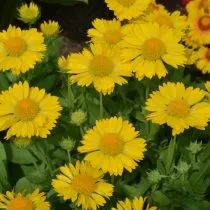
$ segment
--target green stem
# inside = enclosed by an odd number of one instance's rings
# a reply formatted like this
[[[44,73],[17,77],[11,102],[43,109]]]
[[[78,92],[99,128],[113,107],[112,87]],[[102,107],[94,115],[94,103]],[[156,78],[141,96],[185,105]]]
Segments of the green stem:
[[[82,127],[80,126],[79,125],[80,132],[82,137],[84,134],[84,132]]]
[[[71,159],[70,151],[69,150],[65,150],[67,151],[68,161],[71,163],[72,162]]]
[[[68,102],[69,116],[71,119],[71,110],[73,107],[72,108],[73,102],[72,104],[73,100],[73,95],[72,91],[71,86],[68,80],[68,75],[67,78],[67,86],[68,90],[67,88],[68,94]]]
[[[103,116],[103,96],[101,92],[100,93],[100,117],[102,120]]]

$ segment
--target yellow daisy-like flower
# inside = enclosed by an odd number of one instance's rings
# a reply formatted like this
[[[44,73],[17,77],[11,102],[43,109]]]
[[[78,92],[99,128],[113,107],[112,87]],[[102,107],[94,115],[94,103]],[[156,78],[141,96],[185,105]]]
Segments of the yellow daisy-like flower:
[[[37,5],[31,2],[29,5],[25,4],[23,4],[19,9],[18,7],[19,17],[23,22],[28,23],[32,23],[39,17],[40,13],[40,11]]]
[[[121,85],[127,83],[127,80],[122,77],[125,76],[132,76],[132,71],[131,64],[123,62],[121,58],[121,50],[117,47],[111,47],[104,43],[98,42],[90,45],[91,51],[85,48],[82,53],[75,53],[71,54],[69,61],[69,68],[70,80],[72,83],[76,83],[80,86],[90,86],[92,83],[98,92],[102,92],[104,94],[110,94],[114,91],[115,83]]]
[[[200,44],[190,38],[189,34],[184,34],[186,35],[182,36],[182,41],[184,42],[185,46],[190,47],[188,48],[196,49],[200,47]]]
[[[60,196],[65,200],[71,199],[72,202],[75,202],[76,206],[81,207],[86,210],[89,209],[95,210],[104,205],[106,202],[105,198],[109,199],[112,195],[113,191],[113,185],[106,183],[102,176],[104,176],[103,172],[97,169],[93,168],[86,162],[81,162],[77,161],[75,166],[71,163],[68,165],[60,167],[61,174],[57,175],[56,179],[53,179],[52,184],[55,190],[58,194]]]
[[[191,39],[200,44],[210,44],[210,14],[199,13],[199,14],[190,18],[189,17],[190,30],[189,35]]]
[[[95,19],[92,24],[93,24],[94,28],[89,29],[88,32],[88,36],[92,38],[90,39],[94,42],[104,42],[108,44],[113,45],[119,44],[122,39],[122,38],[126,32],[126,28],[125,26],[121,26],[121,22],[115,19],[113,20]]]
[[[61,56],[59,57],[58,62],[58,66],[60,70],[64,71],[68,71],[69,62],[70,56],[69,54],[67,57]]]
[[[133,200],[129,200],[127,197],[125,201],[119,201],[117,204],[117,208],[113,208],[110,210],[144,210],[142,209],[149,210],[157,210],[157,207],[154,206],[150,207],[148,203],[146,206],[146,198],[140,197],[135,197]],[[147,208],[144,208],[145,207]]]
[[[89,161],[93,167],[101,169],[105,172],[109,172],[111,176],[112,175],[122,175],[124,168],[130,172],[137,167],[137,161],[143,160],[146,149],[146,143],[144,139],[138,137],[139,133],[135,129],[128,121],[123,121],[122,117],[112,117],[110,118],[96,121],[96,125],[85,134],[81,143],[84,144],[77,149],[81,153],[86,153],[85,160]]]
[[[156,23],[147,23],[145,24],[134,24],[132,29],[128,35],[124,37],[124,41],[123,45],[122,54],[124,61],[132,63],[134,72],[136,77],[140,80],[146,77],[151,78],[156,75],[160,78],[166,76],[167,70],[163,62],[163,61],[177,69],[179,65],[183,65],[186,61],[185,53],[185,49],[183,45],[179,44],[180,38],[177,34],[174,34],[173,30],[165,26],[161,26]]]
[[[202,47],[197,51],[196,55],[197,53],[197,57],[198,59],[196,63],[196,66],[202,73],[207,74],[205,73],[210,73],[210,49],[207,47]]]
[[[149,14],[144,17],[144,19],[148,22],[155,22],[159,24],[160,26],[164,25],[168,26],[168,27],[173,29],[179,36],[183,34],[185,29],[187,25],[186,18],[185,16],[181,16],[179,11],[176,11],[170,14],[170,13],[165,10],[156,10]]]
[[[58,34],[56,33],[60,33],[59,32],[60,27],[57,21],[55,21],[49,20],[48,22],[44,21],[40,26],[40,28],[43,33],[46,37],[49,37]]]
[[[186,65],[187,63],[187,65],[191,65],[195,64],[198,58],[197,53],[194,49],[190,48],[185,47],[187,48],[185,48],[185,52],[187,59]]]
[[[36,87],[31,87],[30,89],[28,82],[22,83],[20,82],[15,84],[6,91],[3,91],[0,95],[0,131],[8,129],[6,139],[8,139],[12,136],[21,137],[26,137],[30,138],[33,136],[39,136],[45,139],[50,132],[55,126],[56,121],[60,115],[59,111],[62,109],[58,101],[58,98],[49,94],[46,94],[44,89],[39,89]]]
[[[24,73],[29,70],[34,68],[35,64],[43,59],[44,55],[44,51],[46,50],[46,47],[44,43],[44,38],[42,34],[43,33],[38,33],[36,29],[24,30],[21,31],[21,29],[10,26],[9,27],[6,32],[4,29],[3,32],[0,32],[0,70],[4,71],[9,70],[11,69],[14,74],[20,74],[21,72]]]
[[[205,92],[198,88],[194,89],[191,87],[185,88],[184,83],[174,83],[168,82],[159,87],[159,91],[154,91],[150,96],[146,103],[146,109],[150,112],[147,117],[147,119],[155,123],[160,124],[166,124],[174,129],[172,131],[173,136],[182,133],[186,129],[190,127],[194,127],[198,129],[204,130],[209,120],[210,116],[210,103],[206,102],[201,102],[205,96]]]
[[[135,18],[143,14],[143,13],[147,8],[150,2],[150,0],[105,0],[109,9],[114,11],[114,13],[119,20],[123,20],[126,19],[130,20],[133,18]]]
[[[46,198],[45,193],[41,192],[40,194],[39,189],[35,189],[33,193],[25,195],[24,195],[21,193],[15,194],[12,190],[12,192],[7,191],[6,194],[1,194],[0,197],[0,209],[11,210],[50,210],[50,206],[49,202],[46,201]]]
[[[192,0],[194,1],[190,1],[187,5],[186,8],[189,16],[193,16],[200,12],[209,13],[210,9],[210,0]]]

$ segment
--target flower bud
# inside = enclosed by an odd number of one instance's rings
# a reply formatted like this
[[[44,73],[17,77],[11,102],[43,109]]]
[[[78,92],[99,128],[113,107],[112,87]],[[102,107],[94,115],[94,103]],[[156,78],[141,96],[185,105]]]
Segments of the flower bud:
[[[188,150],[193,154],[197,154],[199,151],[200,153],[200,151],[202,148],[202,143],[201,142],[199,143],[198,144],[196,140],[195,142],[191,142],[189,146],[188,148],[187,146],[187,150]]]
[[[63,138],[61,142],[60,143],[60,147],[65,150],[70,152],[71,151],[73,150],[75,143],[75,141],[69,137],[67,138]]]
[[[15,145],[21,148],[25,148],[32,143],[32,142],[31,138],[23,137],[16,138],[18,137],[16,137],[13,142],[14,142]]]
[[[73,112],[71,115],[71,122],[76,125],[79,126],[83,124],[85,122],[86,118],[86,114],[82,111],[78,110],[80,111]]]

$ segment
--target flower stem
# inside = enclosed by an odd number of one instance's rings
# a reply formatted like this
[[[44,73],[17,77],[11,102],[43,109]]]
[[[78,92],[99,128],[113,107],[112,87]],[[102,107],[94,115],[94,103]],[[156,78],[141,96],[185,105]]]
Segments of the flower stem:
[[[102,120],[103,116],[103,96],[101,92],[100,93],[100,117]]]
[[[68,161],[71,163],[72,162],[71,159],[70,151],[69,150],[65,150],[67,151],[68,159]]]

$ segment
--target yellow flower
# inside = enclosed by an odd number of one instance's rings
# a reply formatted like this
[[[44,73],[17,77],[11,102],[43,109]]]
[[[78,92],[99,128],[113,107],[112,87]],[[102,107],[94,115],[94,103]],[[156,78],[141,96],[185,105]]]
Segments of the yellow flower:
[[[182,36],[182,40],[186,46],[190,48],[195,49],[199,48],[200,44],[190,38],[189,34],[184,34],[186,35]]]
[[[33,136],[39,136],[45,139],[50,132],[55,126],[56,121],[60,114],[61,107],[58,101],[58,98],[49,94],[46,94],[44,89],[39,89],[36,87],[31,87],[30,89],[28,82],[22,83],[20,82],[15,84],[7,90],[2,92],[0,96],[0,131],[8,129],[6,139],[8,139],[12,136],[21,137],[26,137],[30,138]]]
[[[127,197],[125,201],[118,201],[117,206],[117,208],[113,208],[110,210],[144,210],[142,209],[149,210],[157,210],[157,206],[156,208],[155,206],[149,207],[149,205],[146,205],[146,198],[140,197],[136,197],[132,200],[129,200]]]
[[[88,32],[88,36],[91,37],[92,41],[95,42],[104,42],[108,44],[113,45],[119,44],[122,39],[122,38],[126,32],[126,28],[125,26],[121,26],[121,22],[115,19],[113,20],[95,19],[92,24],[93,24],[94,28],[89,29]]]
[[[68,57],[60,56],[58,60],[58,65],[59,69],[65,72],[68,71],[69,62],[70,56],[71,55],[66,56]]]
[[[121,20],[127,19],[129,20],[133,18],[135,18],[143,14],[143,13],[147,8],[150,2],[150,0],[105,0],[109,9],[114,11],[115,14],[118,19]]]
[[[103,177],[104,175],[102,171],[92,168],[89,164],[85,162],[81,162],[77,161],[75,166],[71,163],[68,165],[60,167],[61,173],[52,181],[52,185],[54,189],[58,194],[60,196],[65,200],[69,199],[73,202],[75,202],[78,207],[82,206],[82,209],[86,210],[89,209],[95,210],[104,205],[106,202],[105,198],[109,199],[112,195],[113,191],[113,185],[106,183]]]
[[[146,11],[146,13],[151,13],[155,11],[165,10],[165,7],[161,4],[157,4],[155,0],[150,0],[150,2]]]
[[[21,72],[24,73],[29,70],[34,68],[35,64],[43,59],[44,55],[44,51],[46,50],[46,47],[44,43],[44,39],[42,35],[42,33],[38,33],[36,29],[24,30],[21,31],[21,29],[10,26],[9,27],[6,32],[4,29],[3,32],[0,32],[0,70],[4,71],[9,70],[11,69],[14,74],[20,74]]]
[[[58,22],[49,20],[48,22],[44,21],[40,26],[40,28],[43,33],[46,37],[49,37],[57,34],[58,32],[59,34],[59,30],[60,28]]]
[[[210,9],[210,0],[194,0],[192,1],[191,1],[188,3],[186,8],[188,13],[188,16],[193,16],[200,12],[209,13]]]
[[[187,48],[186,46],[185,50],[185,54],[187,58],[187,62],[186,63],[187,65],[191,65],[195,64],[198,58],[197,53],[194,49],[190,48]]]
[[[117,47],[111,47],[104,43],[98,42],[90,45],[91,51],[85,48],[82,53],[75,53],[71,54],[69,61],[69,68],[70,80],[72,83],[76,83],[80,86],[90,86],[92,83],[98,92],[102,92],[104,94],[110,94],[114,91],[115,83],[121,85],[127,83],[127,80],[122,77],[125,76],[132,76],[132,71],[130,63],[124,63],[121,58],[121,50]]]
[[[150,96],[146,103],[146,109],[150,112],[147,117],[147,119],[155,123],[160,124],[166,124],[172,128],[172,133],[174,136],[181,133],[186,129],[190,127],[194,127],[198,129],[204,130],[209,120],[210,116],[210,103],[201,101],[205,98],[205,92],[198,88],[194,89],[191,87],[185,88],[184,83],[174,83],[168,82],[159,87],[159,91],[154,91]]]
[[[112,175],[122,175],[124,168],[130,172],[137,167],[137,161],[141,161],[144,157],[144,153],[146,150],[146,143],[144,139],[138,137],[139,133],[135,129],[128,121],[123,121],[122,117],[112,117],[110,118],[97,121],[95,126],[87,131],[83,138],[82,142],[82,146],[78,147],[78,151],[81,153],[87,153],[84,159],[90,162],[92,166],[101,169],[105,172],[109,172],[111,176]]]
[[[179,36],[183,34],[185,29],[187,25],[186,18],[185,16],[181,16],[179,11],[176,11],[172,13],[170,13],[165,10],[156,10],[149,14],[144,17],[144,19],[148,22],[155,22],[159,24],[161,26],[165,25],[174,30],[178,35]]]
[[[193,16],[188,20],[190,25],[190,30],[189,35],[191,39],[200,44],[210,44],[210,14],[200,13],[195,16]]]
[[[19,9],[18,7],[19,17],[23,22],[28,23],[32,23],[37,20],[40,14],[40,11],[37,5],[31,2],[29,5],[25,4],[23,4]]]
[[[185,52],[184,46],[178,43],[180,41],[180,37],[174,34],[173,30],[165,26],[160,26],[156,23],[147,23],[145,24],[134,24],[132,29],[128,35],[124,37],[124,41],[123,45],[122,54],[124,61],[132,63],[134,72],[136,77],[140,80],[146,77],[151,78],[156,75],[160,78],[166,76],[167,70],[163,62],[163,61],[177,69],[179,65],[183,65],[186,61]]]
[[[198,59],[196,63],[196,66],[202,73],[207,74],[205,73],[210,73],[210,49],[207,47],[201,47],[196,54],[197,54],[197,59]]]
[[[39,190],[40,189],[35,189],[33,193],[25,195],[24,195],[21,193],[15,194],[12,190],[12,192],[7,191],[6,194],[1,194],[0,197],[0,209],[11,210],[50,210],[50,206],[49,202],[46,201],[46,197],[44,192],[40,193]]]

